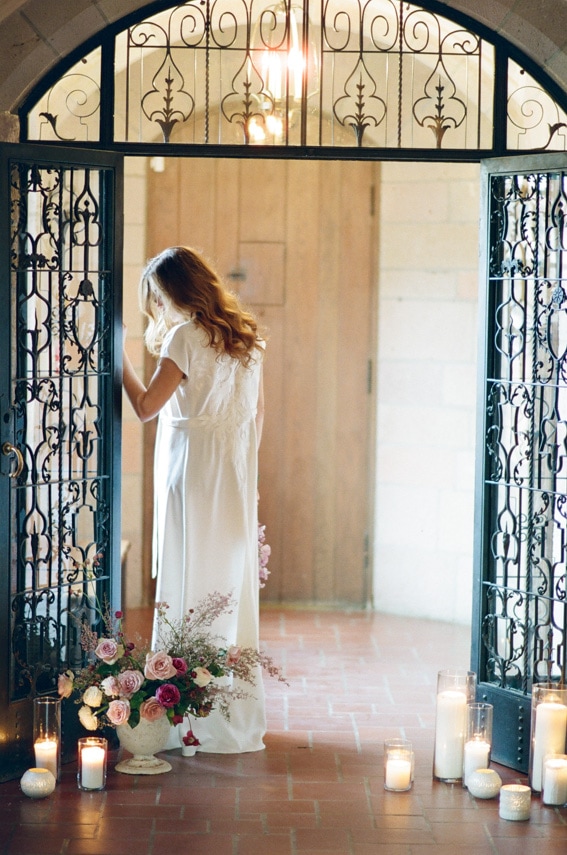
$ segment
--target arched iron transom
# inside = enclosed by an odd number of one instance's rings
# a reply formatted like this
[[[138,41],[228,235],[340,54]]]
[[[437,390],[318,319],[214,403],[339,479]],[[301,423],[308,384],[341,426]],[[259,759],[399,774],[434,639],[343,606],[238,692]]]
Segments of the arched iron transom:
[[[21,111],[23,137],[29,140],[95,145],[132,152],[150,146],[179,150],[210,145],[233,154],[252,149],[293,156],[306,151],[318,156],[349,148],[355,157],[395,158],[408,151],[415,157],[468,160],[508,152],[566,149],[567,123],[565,96],[506,43],[501,43],[467,19],[449,20],[432,1],[422,6],[397,0],[195,0],[173,7],[158,3],[144,10],[144,20],[130,18],[66,61],[28,98]]]

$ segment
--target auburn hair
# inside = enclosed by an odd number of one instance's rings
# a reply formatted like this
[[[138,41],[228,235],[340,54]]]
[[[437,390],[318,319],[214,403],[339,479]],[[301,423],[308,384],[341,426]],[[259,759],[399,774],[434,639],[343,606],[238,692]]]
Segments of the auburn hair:
[[[159,357],[163,341],[167,331],[184,319],[192,319],[207,335],[209,345],[220,354],[225,353],[247,365],[263,350],[257,323],[253,315],[244,309],[235,295],[224,287],[215,271],[201,255],[189,247],[175,246],[165,250],[147,263],[140,281],[140,303],[143,313],[150,319],[145,332],[146,346],[152,355]]]

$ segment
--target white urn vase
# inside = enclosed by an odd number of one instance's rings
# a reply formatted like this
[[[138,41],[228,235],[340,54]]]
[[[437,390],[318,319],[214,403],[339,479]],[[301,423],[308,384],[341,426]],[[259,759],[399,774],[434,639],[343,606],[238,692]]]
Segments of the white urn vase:
[[[171,726],[167,716],[163,716],[155,721],[149,721],[142,718],[134,729],[127,724],[117,726],[116,731],[122,748],[131,753],[132,757],[121,761],[115,766],[116,771],[128,774],[143,774],[147,775],[160,774],[171,770],[171,764],[154,755],[164,750],[168,742]]]

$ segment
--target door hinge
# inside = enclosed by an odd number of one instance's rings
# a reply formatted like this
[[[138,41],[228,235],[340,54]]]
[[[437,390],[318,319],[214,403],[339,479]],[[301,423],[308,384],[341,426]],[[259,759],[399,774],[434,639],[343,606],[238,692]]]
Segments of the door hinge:
[[[372,394],[373,386],[373,363],[372,359],[368,359],[367,366],[367,393],[368,395]]]

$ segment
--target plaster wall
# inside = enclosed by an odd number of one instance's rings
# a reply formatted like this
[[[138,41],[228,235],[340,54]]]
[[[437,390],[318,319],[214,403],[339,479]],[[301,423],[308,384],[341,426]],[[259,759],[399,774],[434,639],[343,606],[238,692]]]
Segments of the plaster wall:
[[[476,389],[479,165],[384,163],[381,172],[378,271],[379,277],[376,502],[374,558],[374,606],[379,611],[466,623],[471,619]]]

